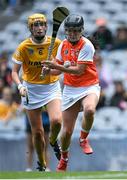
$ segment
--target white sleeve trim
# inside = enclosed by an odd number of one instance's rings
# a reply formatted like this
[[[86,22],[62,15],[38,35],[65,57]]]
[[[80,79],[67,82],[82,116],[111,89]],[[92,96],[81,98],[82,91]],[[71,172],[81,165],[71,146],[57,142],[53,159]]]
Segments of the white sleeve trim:
[[[95,51],[94,47],[91,42],[87,41],[86,40],[86,44],[84,44],[84,45],[80,51],[78,58],[78,61],[82,61],[83,62],[88,61],[92,62],[93,60],[93,58]]]
[[[22,62],[15,59],[15,58],[11,58],[13,59],[11,60],[17,64],[21,65],[22,63]]]
[[[64,62],[63,61],[61,54],[61,50],[63,45],[63,41],[59,46],[57,51],[56,60],[57,58],[60,62]]]

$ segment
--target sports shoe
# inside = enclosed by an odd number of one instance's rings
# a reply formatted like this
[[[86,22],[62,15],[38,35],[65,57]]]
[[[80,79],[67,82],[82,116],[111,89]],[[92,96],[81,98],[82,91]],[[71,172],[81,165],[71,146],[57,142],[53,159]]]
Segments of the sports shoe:
[[[45,171],[47,172],[51,172],[52,171],[48,168],[47,167]]]
[[[84,153],[88,155],[93,153],[93,150],[89,143],[88,139],[85,139],[81,141],[81,139],[79,139],[80,145]]]
[[[44,167],[39,163],[41,162],[37,161],[38,167],[36,169],[39,171],[45,171],[46,169],[45,165]]]
[[[31,168],[27,168],[25,171],[27,172],[31,172],[33,170]]]
[[[56,141],[54,145],[53,146],[50,142],[50,144],[52,147],[56,156],[59,161],[61,157],[61,148],[57,141]]]
[[[67,167],[68,160],[63,160],[65,159],[61,158],[57,166],[56,172],[57,171],[58,172],[62,171],[66,171]]]

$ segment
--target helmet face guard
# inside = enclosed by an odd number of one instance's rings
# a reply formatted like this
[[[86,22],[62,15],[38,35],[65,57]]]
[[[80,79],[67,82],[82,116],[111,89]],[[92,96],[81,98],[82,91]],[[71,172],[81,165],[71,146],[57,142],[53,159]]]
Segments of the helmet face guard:
[[[73,15],[73,14],[69,16],[65,19],[64,26],[66,38],[69,42],[73,43],[79,41],[82,36],[84,29],[84,22],[83,17],[78,15]]]
[[[34,38],[38,40],[42,40],[46,34],[47,28],[47,22],[46,17],[42,14],[34,14],[30,16],[29,15],[28,22],[28,26],[31,33]]]
[[[83,28],[77,27],[79,28],[75,27],[68,27],[70,28],[65,28],[65,34],[66,38],[68,41],[73,43],[79,41],[82,36],[83,32]]]

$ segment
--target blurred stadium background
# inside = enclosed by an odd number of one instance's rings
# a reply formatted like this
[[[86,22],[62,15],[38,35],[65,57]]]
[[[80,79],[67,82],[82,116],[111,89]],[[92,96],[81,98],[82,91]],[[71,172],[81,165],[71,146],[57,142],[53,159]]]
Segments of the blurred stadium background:
[[[48,21],[48,35],[51,35],[52,27],[52,11],[57,6],[65,6],[73,13],[79,14],[83,16],[85,21],[85,35],[93,37],[96,30],[97,32],[99,27],[104,26],[110,31],[111,37],[109,42],[103,42],[103,46],[97,51],[101,62],[101,66],[97,65],[99,73],[101,85],[102,85],[102,92],[101,99],[96,112],[95,117],[94,125],[90,135],[90,140],[94,150],[94,154],[89,156],[83,155],[79,146],[78,142],[82,113],[80,113],[77,122],[73,136],[70,152],[69,171],[103,171],[107,170],[112,171],[122,171],[127,170],[127,163],[126,159],[127,153],[126,148],[127,150],[127,17],[127,0],[68,0],[70,1],[63,0],[0,0],[0,77],[0,98],[2,98],[2,91],[5,86],[10,86],[13,92],[13,100],[19,105],[16,114],[16,118],[10,120],[7,124],[1,119],[0,122],[0,171],[25,171],[26,167],[26,150],[25,116],[20,109],[20,98],[16,87],[11,80],[10,75],[12,65],[11,58],[12,54],[20,42],[30,35],[26,24],[28,16],[36,12],[42,13],[46,14]],[[50,156],[50,166],[51,170],[55,170],[57,162],[52,151],[49,146]],[[61,39],[64,38],[63,28],[62,25],[57,36]],[[36,158],[35,156],[34,170],[36,166]],[[3,69],[3,64],[5,65]]]

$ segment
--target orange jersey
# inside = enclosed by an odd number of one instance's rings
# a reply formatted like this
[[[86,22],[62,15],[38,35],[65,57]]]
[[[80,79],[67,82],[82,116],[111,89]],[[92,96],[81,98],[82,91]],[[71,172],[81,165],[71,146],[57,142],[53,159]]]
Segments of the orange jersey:
[[[20,44],[14,53],[12,59],[15,63],[23,65],[22,66],[23,71],[22,78],[22,79],[29,83],[38,84],[49,84],[54,82],[58,80],[58,76],[54,76],[48,75],[42,80],[40,77],[42,69],[41,64],[41,62],[47,59],[48,54],[48,50],[51,42],[51,37],[47,35],[43,43],[37,44],[34,42],[33,42],[31,38],[28,38]],[[58,46],[59,46],[61,42],[60,40],[56,38],[52,54],[53,57],[55,57],[57,52]]]
[[[88,86],[93,85],[99,83],[98,75],[97,72],[95,64],[93,60],[94,55],[95,51],[93,44],[86,38],[84,37],[82,37],[76,45],[72,45],[68,40],[64,40],[59,46],[56,58],[58,63],[60,64],[64,64],[66,61],[70,61],[71,62],[71,66],[75,66],[78,64],[86,64],[86,67],[83,74],[82,75],[78,75],[66,73],[64,73],[64,84],[71,86],[78,87]]]

